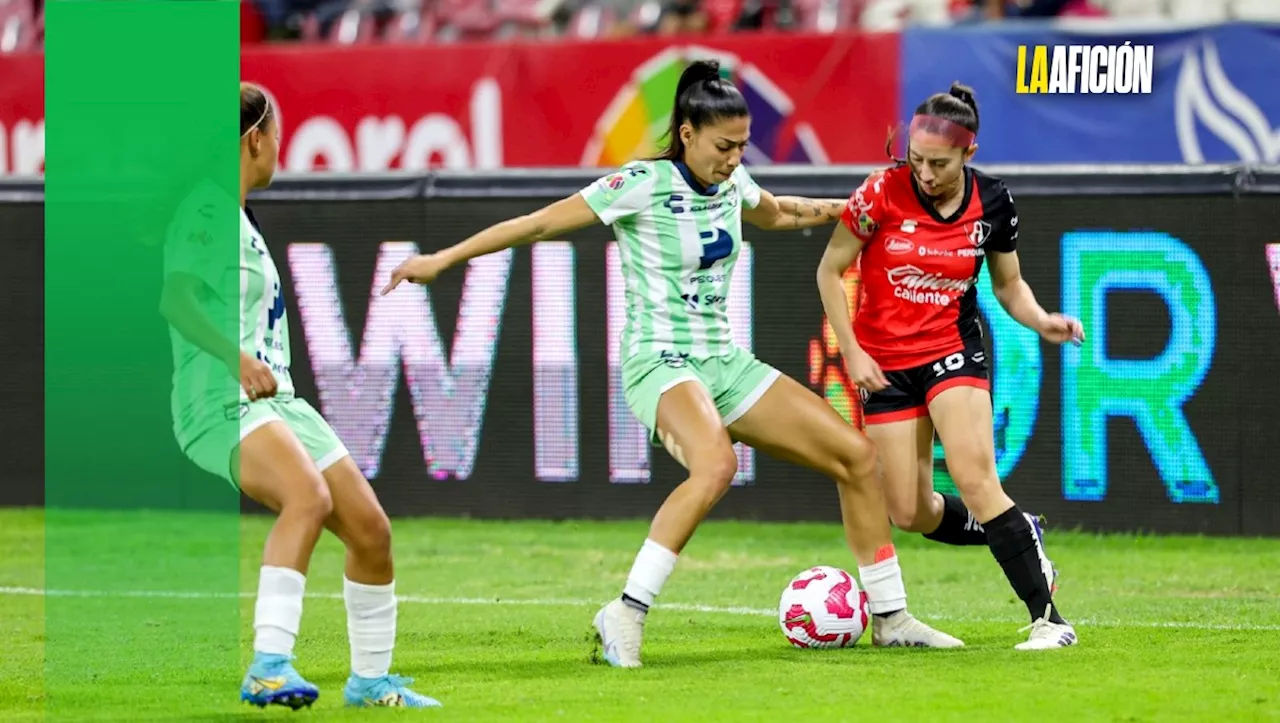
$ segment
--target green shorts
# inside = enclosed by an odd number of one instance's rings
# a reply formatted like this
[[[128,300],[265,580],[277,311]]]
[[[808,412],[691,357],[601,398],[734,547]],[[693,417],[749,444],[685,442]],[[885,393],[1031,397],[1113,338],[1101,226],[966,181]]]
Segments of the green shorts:
[[[702,359],[666,352],[632,356],[623,363],[622,374],[625,399],[631,410],[649,431],[654,445],[661,446],[656,429],[658,404],[663,393],[682,382],[693,380],[698,382],[709,392],[726,427],[739,419],[754,406],[780,375],[779,371],[756,358],[750,351],[734,346],[731,351],[721,356]]]
[[[234,413],[212,423],[183,448],[183,453],[199,467],[236,485],[237,476],[231,469],[232,453],[243,439],[262,426],[274,421],[284,421],[307,451],[319,470],[323,471],[348,455],[348,450],[324,418],[305,400],[294,397],[264,399],[240,404],[238,419]]]

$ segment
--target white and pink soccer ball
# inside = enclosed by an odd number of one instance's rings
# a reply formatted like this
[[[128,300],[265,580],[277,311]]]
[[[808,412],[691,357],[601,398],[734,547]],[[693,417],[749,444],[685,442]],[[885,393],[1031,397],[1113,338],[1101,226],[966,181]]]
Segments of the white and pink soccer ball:
[[[800,573],[784,588],[779,605],[779,623],[789,642],[799,648],[842,648],[854,646],[869,625],[869,611],[867,595],[849,573],[842,569],[826,566],[817,566]]]

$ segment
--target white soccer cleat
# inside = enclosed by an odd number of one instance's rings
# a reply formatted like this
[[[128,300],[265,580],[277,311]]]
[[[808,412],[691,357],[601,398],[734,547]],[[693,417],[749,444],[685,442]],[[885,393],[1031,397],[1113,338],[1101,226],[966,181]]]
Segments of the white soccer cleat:
[[[1021,629],[1022,632],[1030,629],[1031,633],[1028,640],[1015,646],[1016,650],[1044,650],[1062,648],[1075,645],[1079,642],[1074,629],[1069,623],[1054,623],[1048,620],[1048,610],[1046,610],[1046,616],[1036,620],[1031,624]]]
[[[640,652],[646,613],[631,607],[618,598],[605,605],[595,616],[594,625],[596,632],[596,641],[599,647],[596,658],[616,667],[631,668],[641,667]]]
[[[1058,588],[1056,581],[1058,574],[1056,568],[1047,556],[1043,542],[1043,532],[1040,518],[1024,512],[1024,516],[1032,528],[1037,554],[1042,572],[1046,578],[1051,596],[1055,594]]]
[[[909,612],[903,610],[887,617],[874,617],[872,624],[872,644],[877,647],[916,647],[939,648],[957,648],[965,646],[961,640],[934,629],[913,617]]]

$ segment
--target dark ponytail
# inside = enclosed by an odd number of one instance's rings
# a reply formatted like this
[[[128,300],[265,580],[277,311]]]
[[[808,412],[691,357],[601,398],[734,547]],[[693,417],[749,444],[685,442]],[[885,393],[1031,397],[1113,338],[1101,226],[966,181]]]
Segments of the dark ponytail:
[[[719,63],[715,61],[693,61],[682,73],[677,84],[674,105],[667,133],[664,137],[668,139],[667,146],[653,160],[679,161],[683,158],[684,146],[680,136],[680,127],[687,122],[696,130],[708,124],[727,119],[748,116],[749,112],[746,102],[740,91],[729,81],[721,77]]]

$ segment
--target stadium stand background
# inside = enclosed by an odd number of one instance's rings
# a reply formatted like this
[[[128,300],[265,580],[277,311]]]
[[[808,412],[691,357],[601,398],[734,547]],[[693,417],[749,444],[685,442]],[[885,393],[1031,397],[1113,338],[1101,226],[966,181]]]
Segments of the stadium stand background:
[[[994,0],[254,0],[242,3],[242,42],[298,41],[355,44],[374,42],[438,43],[465,40],[500,40],[518,37],[543,39],[568,38],[591,39],[643,34],[673,35],[764,30],[827,32],[857,28],[870,31],[894,31],[915,23],[937,24],[997,21],[1004,18],[1111,18],[1131,20],[1165,19],[1185,22],[1280,21],[1280,4],[1272,0],[1020,0],[1004,3]],[[41,45],[43,33],[43,0],[0,0],[0,52],[22,51]]]

